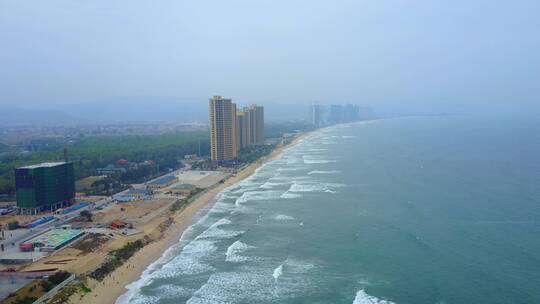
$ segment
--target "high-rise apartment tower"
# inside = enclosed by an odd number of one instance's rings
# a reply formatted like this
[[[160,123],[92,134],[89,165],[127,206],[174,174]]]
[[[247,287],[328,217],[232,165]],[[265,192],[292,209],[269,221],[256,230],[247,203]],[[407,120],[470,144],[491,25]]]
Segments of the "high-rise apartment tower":
[[[220,96],[213,96],[209,101],[209,117],[211,136],[211,158],[215,161],[227,161],[236,158],[238,149],[237,145],[236,124],[236,105],[230,101],[232,99],[227,99]]]

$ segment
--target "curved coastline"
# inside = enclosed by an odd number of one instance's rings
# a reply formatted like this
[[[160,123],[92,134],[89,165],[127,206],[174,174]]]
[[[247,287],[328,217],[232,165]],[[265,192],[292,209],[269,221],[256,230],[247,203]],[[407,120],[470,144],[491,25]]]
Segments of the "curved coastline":
[[[218,199],[220,194],[225,190],[248,178],[255,173],[263,166],[289,148],[294,146],[314,131],[301,133],[289,143],[278,146],[267,156],[245,167],[234,176],[230,177],[222,184],[207,191],[193,201],[182,211],[174,215],[174,221],[159,240],[153,242],[142,248],[125,263],[101,282],[90,282],[91,292],[83,296],[76,294],[70,299],[72,303],[128,303],[132,296],[138,288],[147,284],[145,277],[171,258],[175,250],[182,246],[182,240],[190,230],[190,227],[202,219]]]

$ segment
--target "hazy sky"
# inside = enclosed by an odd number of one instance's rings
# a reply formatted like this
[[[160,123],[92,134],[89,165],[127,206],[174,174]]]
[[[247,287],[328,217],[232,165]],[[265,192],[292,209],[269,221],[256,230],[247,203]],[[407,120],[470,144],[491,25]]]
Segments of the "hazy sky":
[[[151,96],[206,103],[209,95],[220,94],[245,102],[307,103],[312,101],[329,102],[353,102],[385,108],[437,108],[453,110],[463,107],[528,107],[540,104],[540,1],[455,0],[439,1],[434,0],[276,1],[238,0],[204,1],[162,1],[109,1],[37,1],[1,0],[0,8],[0,104],[37,108],[54,107],[136,96]]]

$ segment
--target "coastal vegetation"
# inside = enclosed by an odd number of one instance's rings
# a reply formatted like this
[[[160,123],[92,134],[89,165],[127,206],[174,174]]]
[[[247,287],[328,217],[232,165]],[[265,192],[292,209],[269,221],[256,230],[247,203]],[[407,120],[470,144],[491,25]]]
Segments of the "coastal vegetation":
[[[187,131],[148,135],[74,136],[30,139],[10,146],[9,152],[0,154],[0,195],[13,197],[15,191],[14,178],[14,168],[50,161],[63,161],[66,152],[68,159],[74,163],[75,174],[76,180],[91,177],[90,185],[83,186],[81,191],[87,194],[110,194],[126,189],[126,184],[138,183],[182,166],[181,159],[188,154],[197,154],[205,159],[210,153],[210,141],[208,131]],[[279,138],[284,134],[307,129],[307,125],[302,122],[280,122],[265,124],[265,133],[267,138]],[[238,159],[240,163],[249,163],[268,153],[273,148],[264,145],[246,148],[241,151]],[[124,172],[119,172],[105,178],[96,178],[97,169],[113,164],[119,160],[127,160],[134,165]],[[207,169],[211,166],[203,161],[195,164],[195,168]],[[138,164],[151,160],[143,166]]]
[[[79,282],[72,284],[70,284],[58,292],[53,298],[48,301],[49,304],[58,304],[69,303],[69,300],[72,295],[77,294],[77,293],[81,295],[81,297],[90,292],[91,292],[91,289],[87,287],[83,279],[83,282]]]
[[[113,272],[115,269],[119,267],[139,250],[152,241],[149,237],[144,237],[144,238],[129,242],[121,248],[117,250],[111,251],[108,255],[107,260],[99,267],[90,273],[88,276],[99,281],[103,280],[106,276]]]
[[[269,154],[275,147],[275,145],[252,145],[254,146],[249,146],[240,150],[237,158],[239,163],[243,164],[247,164],[255,161],[260,158]]]
[[[125,159],[138,164],[147,160],[153,160],[152,165],[131,170],[120,176],[120,180],[125,183],[137,182],[144,178],[172,169],[177,169],[180,165],[179,161],[185,154],[198,154],[200,145],[200,152],[203,156],[209,154],[209,136],[207,132],[201,131],[187,131],[185,132],[155,135],[133,136],[105,136],[97,137],[83,136],[75,138],[58,138],[34,140],[27,144],[21,144],[21,150],[17,153],[3,154],[0,158],[0,194],[13,195],[15,190],[14,183],[14,168],[49,161],[64,161],[64,149],[67,150],[68,159],[74,163],[76,179],[96,175],[96,169],[115,163],[118,159]]]
[[[59,271],[54,274],[46,278],[33,280],[32,282],[16,291],[16,292],[9,295],[2,303],[9,304],[31,304],[46,293],[61,283],[69,277],[70,273],[63,271]]]

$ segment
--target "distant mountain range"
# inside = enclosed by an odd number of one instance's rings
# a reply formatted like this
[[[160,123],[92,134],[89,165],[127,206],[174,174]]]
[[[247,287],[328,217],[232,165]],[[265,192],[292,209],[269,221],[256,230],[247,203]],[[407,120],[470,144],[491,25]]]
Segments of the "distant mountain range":
[[[66,109],[69,113],[93,122],[102,123],[121,122],[157,122],[161,121],[186,123],[197,122],[206,122],[208,118],[207,115],[208,107],[206,100],[202,101],[190,100],[180,101],[172,98],[150,97],[117,97],[93,103],[87,103],[78,105],[71,107],[67,106]]]
[[[207,99],[180,100],[169,98],[147,97],[119,97],[92,103],[69,105],[60,108],[41,110],[10,107],[5,108],[7,114],[0,121],[0,126],[23,125],[64,125],[87,124],[149,122],[206,123],[208,119],[208,108]],[[307,119],[307,105],[300,105],[266,104],[262,102],[258,104],[265,106],[265,117],[267,121],[282,121]],[[248,104],[239,103],[240,107]]]
[[[46,125],[69,124],[74,124],[84,122],[84,119],[67,114],[61,111],[53,110],[32,110],[14,107],[3,107],[2,110],[3,114],[0,120],[0,126],[32,125]]]
[[[0,153],[3,152],[9,151],[9,146],[6,145],[2,143],[0,143]]]

